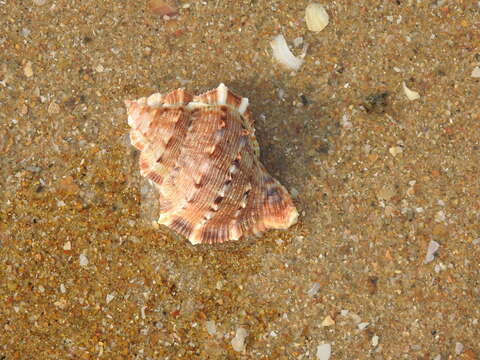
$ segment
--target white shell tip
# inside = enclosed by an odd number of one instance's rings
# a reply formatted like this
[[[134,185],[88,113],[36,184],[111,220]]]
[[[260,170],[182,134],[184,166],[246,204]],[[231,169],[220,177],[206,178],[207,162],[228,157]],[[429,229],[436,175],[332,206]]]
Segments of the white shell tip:
[[[244,114],[248,106],[249,102],[248,98],[242,98],[241,102],[238,108],[238,112],[242,115]]]
[[[147,98],[147,105],[151,107],[159,107],[162,103],[162,96],[160,93],[156,93],[151,95]]]
[[[228,91],[227,87],[222,83],[221,82],[217,89],[217,103],[220,105],[225,105],[226,103]]]

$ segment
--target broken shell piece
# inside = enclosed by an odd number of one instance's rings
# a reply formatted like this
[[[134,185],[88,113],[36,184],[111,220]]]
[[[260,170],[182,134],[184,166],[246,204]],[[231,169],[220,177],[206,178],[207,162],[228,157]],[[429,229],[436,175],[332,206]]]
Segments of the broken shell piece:
[[[139,165],[141,174],[153,183],[158,192],[160,215],[157,223],[165,225],[189,239],[192,244],[207,243],[219,243],[261,233],[267,229],[286,229],[297,221],[298,213],[286,189],[266,171],[259,159],[259,150],[251,113],[248,109],[248,99],[239,97],[228,89],[223,83],[217,88],[198,96],[193,96],[182,89],[175,90],[165,95],[155,94],[149,97],[126,102],[131,143],[140,151]]]
[[[241,327],[238,327],[236,331],[235,337],[231,340],[231,344],[234,350],[238,352],[243,352],[245,349],[245,340],[248,335],[248,331]]]
[[[327,26],[329,22],[329,16],[325,9],[321,4],[315,3],[310,3],[306,9],[305,16],[307,27],[310,31],[319,32],[323,30]]]
[[[289,48],[283,35],[279,34],[273,38],[273,39],[270,43],[273,51],[273,55],[274,59],[284,66],[292,70],[299,70],[304,60],[300,57],[295,57]]]
[[[480,78],[480,67],[477,66],[472,70],[471,77],[476,78]]]
[[[406,86],[405,82],[403,82],[403,88],[404,92],[408,99],[412,101],[420,98],[420,97],[419,93],[410,89]]]

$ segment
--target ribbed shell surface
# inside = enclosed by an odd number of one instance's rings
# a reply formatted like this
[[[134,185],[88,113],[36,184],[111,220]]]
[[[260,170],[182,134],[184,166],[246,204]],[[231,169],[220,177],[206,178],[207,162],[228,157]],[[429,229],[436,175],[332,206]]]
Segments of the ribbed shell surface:
[[[156,94],[133,101],[126,101],[131,142],[140,152],[140,173],[156,185],[159,194],[160,212],[159,223],[167,226],[189,239],[192,244],[224,242],[259,233],[267,229],[285,229],[296,222],[298,214],[288,193],[280,183],[269,175],[259,160],[259,148],[254,133],[252,114],[247,109],[248,99],[239,97],[221,84],[218,88],[195,97],[180,89],[172,91],[166,95]]]

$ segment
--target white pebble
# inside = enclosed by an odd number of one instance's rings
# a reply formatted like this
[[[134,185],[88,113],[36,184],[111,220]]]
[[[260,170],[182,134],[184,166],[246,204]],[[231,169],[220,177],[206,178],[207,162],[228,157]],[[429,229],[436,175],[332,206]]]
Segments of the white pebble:
[[[312,3],[307,6],[305,16],[307,27],[310,31],[318,32],[324,29],[328,25],[329,21],[329,16],[325,9],[321,4],[316,3]]]
[[[314,283],[311,288],[307,291],[307,294],[311,297],[315,296],[318,292],[320,289],[320,284],[318,283]]]
[[[231,344],[234,350],[238,352],[241,352],[245,350],[245,339],[248,335],[248,331],[241,327],[238,327],[236,331],[235,337],[231,340]]]
[[[369,322],[362,322],[357,325],[359,330],[363,330],[367,327],[369,326]]]
[[[214,321],[212,320],[208,320],[210,321],[206,321],[205,326],[208,333],[213,336],[214,335],[216,334],[216,325]]]
[[[80,266],[85,267],[89,264],[89,261],[86,255],[84,254],[86,253],[82,253],[81,255],[80,253],[79,260]]]
[[[65,292],[66,294],[66,288],[64,284],[62,284],[64,283],[60,284],[60,292],[64,294]]]
[[[438,242],[431,240],[428,246],[428,247],[426,256],[424,260],[424,264],[426,264],[434,260],[434,256],[435,254],[438,250],[440,246]]]
[[[70,240],[69,242],[68,240],[67,242],[65,242],[63,246],[63,250],[68,251],[72,249],[71,244]]]
[[[480,67],[476,66],[473,70],[471,74],[471,77],[476,78],[480,78]]]
[[[405,82],[403,82],[403,88],[404,92],[408,99],[412,101],[420,98],[420,97],[419,93],[410,89],[406,86]]]
[[[458,356],[459,355],[463,352],[464,348],[464,345],[462,343],[458,342],[456,342],[455,347],[455,352]]]
[[[325,344],[318,345],[316,354],[317,360],[329,360],[331,355],[331,345],[327,343],[323,343]]]
[[[374,347],[378,346],[379,340],[379,336],[375,335],[372,338],[372,339],[371,343],[373,347]]]

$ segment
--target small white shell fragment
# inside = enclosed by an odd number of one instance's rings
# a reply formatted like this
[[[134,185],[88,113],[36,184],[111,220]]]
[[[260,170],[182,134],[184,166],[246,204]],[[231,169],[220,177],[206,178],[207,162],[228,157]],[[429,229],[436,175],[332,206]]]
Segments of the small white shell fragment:
[[[72,242],[69,241],[65,242],[63,246],[63,250],[68,251],[72,249],[71,243]]]
[[[369,326],[371,324],[368,322],[362,322],[357,325],[357,326],[359,330],[363,330]]]
[[[428,246],[428,247],[426,256],[424,260],[424,264],[426,264],[434,260],[434,256],[435,254],[438,250],[440,246],[438,242],[431,240]]]
[[[241,352],[245,350],[245,339],[248,335],[248,331],[241,327],[238,327],[236,331],[235,337],[231,340],[231,344],[234,350],[238,352]]]
[[[371,343],[373,347],[374,347],[378,346],[379,340],[379,336],[375,335],[372,338]]]
[[[320,284],[317,282],[315,282],[307,292],[308,296],[312,297],[316,295],[320,289]]]
[[[107,294],[106,297],[106,304],[108,304],[114,299],[115,295],[116,294],[111,293],[113,294]]]
[[[319,32],[327,26],[329,22],[329,16],[325,9],[321,4],[317,3],[310,3],[306,9],[305,16],[307,27],[310,31]]]
[[[403,82],[403,88],[404,92],[408,99],[412,101],[420,98],[420,97],[419,93],[410,89],[406,86],[405,82]]]
[[[80,266],[85,267],[89,264],[89,261],[86,255],[84,254],[86,253],[81,253],[79,257],[79,262]]]
[[[303,62],[303,58],[295,57],[289,48],[283,35],[279,34],[273,38],[274,39],[270,42],[273,52],[273,56],[277,62],[288,68],[292,70],[299,70]]]
[[[216,325],[214,321],[212,320],[208,320],[210,321],[206,321],[205,325],[207,332],[211,335],[215,335],[216,333]]]
[[[332,317],[328,315],[328,317],[327,315],[323,321],[322,321],[321,325],[322,327],[326,327],[331,326],[335,324],[335,322],[332,318]]]
[[[318,345],[316,354],[317,360],[329,360],[331,355],[331,345],[327,343],[323,343],[325,344]]]
[[[471,74],[471,77],[476,78],[480,78],[480,67],[478,66],[476,66],[473,70]]]

